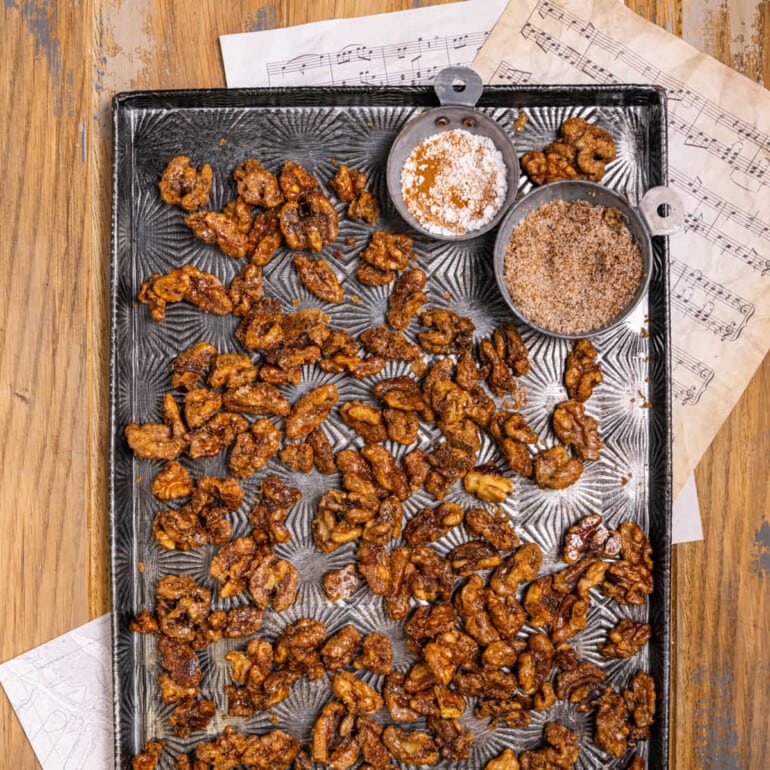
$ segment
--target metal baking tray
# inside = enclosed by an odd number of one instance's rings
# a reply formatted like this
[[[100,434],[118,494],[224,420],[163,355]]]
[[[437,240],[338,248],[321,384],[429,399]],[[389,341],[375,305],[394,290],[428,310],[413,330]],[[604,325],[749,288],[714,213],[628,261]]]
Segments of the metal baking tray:
[[[181,741],[170,732],[156,682],[160,667],[154,638],[129,633],[128,621],[140,608],[154,608],[155,581],[167,573],[191,573],[199,583],[214,587],[207,570],[214,548],[182,553],[161,551],[151,533],[151,521],[161,506],[148,489],[162,462],[134,459],[122,434],[127,422],[158,421],[162,396],[170,390],[170,363],[178,352],[200,340],[209,340],[220,352],[240,349],[233,333],[239,319],[211,316],[183,303],[169,307],[165,322],[156,324],[136,298],[142,281],[154,271],[164,272],[187,262],[217,274],[227,284],[240,268],[239,262],[194,238],[179,209],[162,204],[156,187],[165,164],[175,154],[189,154],[196,163],[210,162],[215,173],[210,206],[218,209],[235,194],[231,172],[242,159],[255,156],[274,172],[287,157],[309,167],[327,190],[335,160],[366,171],[384,208],[379,227],[413,235],[420,264],[429,276],[429,306],[450,306],[475,320],[477,341],[502,321],[514,321],[494,283],[492,253],[495,231],[465,242],[443,243],[416,236],[400,220],[385,192],[386,155],[394,138],[407,119],[436,104],[433,88],[216,90],[121,93],[114,100],[111,320],[110,510],[116,766],[125,769],[149,737],[167,742],[159,767],[172,768],[174,755],[234,724],[237,729],[261,733],[278,726],[306,740],[317,712],[330,695],[328,683],[302,680],[273,712],[247,718],[227,718],[224,686],[230,680],[224,655],[244,640],[224,640],[201,653],[203,695],[216,701],[219,710],[206,732]],[[544,547],[544,573],[556,568],[562,535],[576,519],[598,510],[611,525],[634,519],[649,533],[655,555],[655,591],[644,607],[623,608],[594,591],[587,630],[570,640],[582,657],[604,667],[610,684],[623,686],[641,666],[653,674],[658,692],[657,717],[650,741],[638,748],[654,770],[668,767],[669,706],[671,446],[670,341],[667,241],[655,238],[652,282],[639,314],[596,340],[606,378],[589,403],[607,447],[571,489],[542,491],[529,480],[515,478],[515,493],[504,506],[521,537]],[[566,118],[577,115],[599,122],[615,136],[618,155],[603,182],[637,205],[646,188],[667,183],[665,95],[661,89],[634,86],[488,87],[478,104],[513,135],[519,153],[546,146]],[[335,477],[289,473],[277,459],[243,484],[247,499],[234,517],[236,537],[249,531],[247,519],[262,476],[276,471],[304,493],[289,517],[293,540],[277,550],[299,568],[301,598],[288,612],[267,615],[261,634],[272,640],[287,624],[308,613],[324,620],[330,633],[350,621],[363,630],[385,629],[394,636],[395,668],[406,669],[410,660],[399,625],[385,618],[381,600],[362,588],[341,606],[328,603],[318,585],[322,572],[351,560],[352,546],[325,556],[313,547],[309,526],[319,494],[336,483]],[[581,734],[580,768],[622,768],[629,759],[609,760],[592,742],[593,719],[560,702],[524,729],[491,731],[468,710],[463,720],[477,735],[470,761],[442,764],[478,770],[507,745],[518,751],[539,745],[545,721],[559,720]],[[342,217],[338,242],[321,253],[346,280],[346,301],[325,308],[335,325],[356,333],[383,321],[389,287],[366,288],[355,281],[357,257],[373,227]],[[553,442],[549,418],[555,403],[566,398],[561,379],[569,344],[519,326],[531,352],[532,372],[523,379],[529,397],[523,414],[541,437]],[[624,661],[604,661],[595,648],[622,615],[648,619],[653,628],[652,640],[640,655]],[[283,249],[265,268],[265,292],[280,299],[285,310],[322,305],[301,286]],[[334,411],[326,425],[336,449],[359,442]],[[225,452],[220,457],[199,461],[181,460],[197,474],[226,475]],[[372,382],[339,378],[341,401],[369,396]],[[334,377],[308,367],[301,385],[284,389],[291,402],[307,388]],[[443,553],[468,536],[454,530],[436,546]],[[407,517],[431,500],[422,492],[406,503]],[[428,447],[438,434],[424,426],[419,445]],[[524,130],[514,131],[514,122],[522,109],[529,116]],[[381,377],[406,372],[405,365],[389,364]],[[450,498],[469,505],[472,498],[455,488]],[[493,455],[486,437],[479,461]],[[520,193],[527,192],[530,182],[522,175]],[[219,602],[225,608],[246,598]],[[349,235],[358,246],[343,245]]]

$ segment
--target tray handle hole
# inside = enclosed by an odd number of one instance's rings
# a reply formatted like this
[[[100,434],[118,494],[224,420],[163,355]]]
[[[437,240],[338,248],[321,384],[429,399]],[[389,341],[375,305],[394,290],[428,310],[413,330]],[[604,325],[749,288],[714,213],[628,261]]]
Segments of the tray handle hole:
[[[463,125],[467,128],[472,128],[476,126],[476,120],[472,117],[467,117],[463,119]]]
[[[667,203],[662,203],[657,206],[656,211],[659,217],[664,219],[670,216],[671,212],[671,207]]]
[[[452,83],[452,87],[453,91],[457,93],[461,93],[465,91],[466,85],[464,81],[460,79],[455,79]]]
[[[436,127],[444,127],[448,125],[449,123],[449,119],[443,116],[436,118],[435,123]]]

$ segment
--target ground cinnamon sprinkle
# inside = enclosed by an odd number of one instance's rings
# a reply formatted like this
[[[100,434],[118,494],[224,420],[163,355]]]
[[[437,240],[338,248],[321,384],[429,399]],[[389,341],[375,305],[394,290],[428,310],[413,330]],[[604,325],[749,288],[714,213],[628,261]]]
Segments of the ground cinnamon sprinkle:
[[[512,300],[525,318],[542,327],[558,333],[584,333],[604,325],[624,310],[630,303],[641,281],[642,259],[640,251],[618,210],[590,204],[584,201],[554,201],[527,215],[514,231],[506,249],[504,268],[504,281]]]
[[[462,129],[454,129],[431,136],[413,148],[401,171],[401,191],[407,208],[426,230],[437,235],[461,235],[480,228],[490,222],[503,204],[507,191],[507,170],[501,153],[488,137],[476,135]]]

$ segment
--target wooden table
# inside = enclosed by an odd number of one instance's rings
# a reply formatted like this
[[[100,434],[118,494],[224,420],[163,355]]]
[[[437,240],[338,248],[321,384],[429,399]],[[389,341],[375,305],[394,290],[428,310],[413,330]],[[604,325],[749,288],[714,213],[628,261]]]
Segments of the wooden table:
[[[110,98],[117,90],[225,86],[217,35],[427,5],[431,0],[236,0],[224,4],[215,0],[83,0],[57,3],[44,0],[5,0],[0,29],[0,140],[4,170],[0,193],[0,437],[0,576],[5,589],[0,597],[0,661],[6,660],[109,610],[106,490],[109,329],[108,305],[110,186]],[[770,360],[766,359],[697,469],[706,541],[675,547],[673,677],[672,768],[728,768],[758,770],[769,766],[770,586]],[[628,0],[636,11],[760,82],[770,85],[770,5],[749,0]],[[0,695],[0,765],[18,770],[39,766],[5,697]]]

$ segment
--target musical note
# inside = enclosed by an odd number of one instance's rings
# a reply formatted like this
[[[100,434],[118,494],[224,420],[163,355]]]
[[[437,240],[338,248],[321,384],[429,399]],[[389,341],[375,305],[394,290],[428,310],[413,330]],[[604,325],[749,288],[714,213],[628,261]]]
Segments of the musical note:
[[[715,376],[714,370],[688,353],[682,348],[673,344],[671,353],[672,361],[672,395],[682,405],[696,405]]]
[[[502,80],[512,84],[522,84],[530,82],[532,77],[532,72],[521,70],[511,66],[508,62],[501,61],[495,72],[494,78]]]

